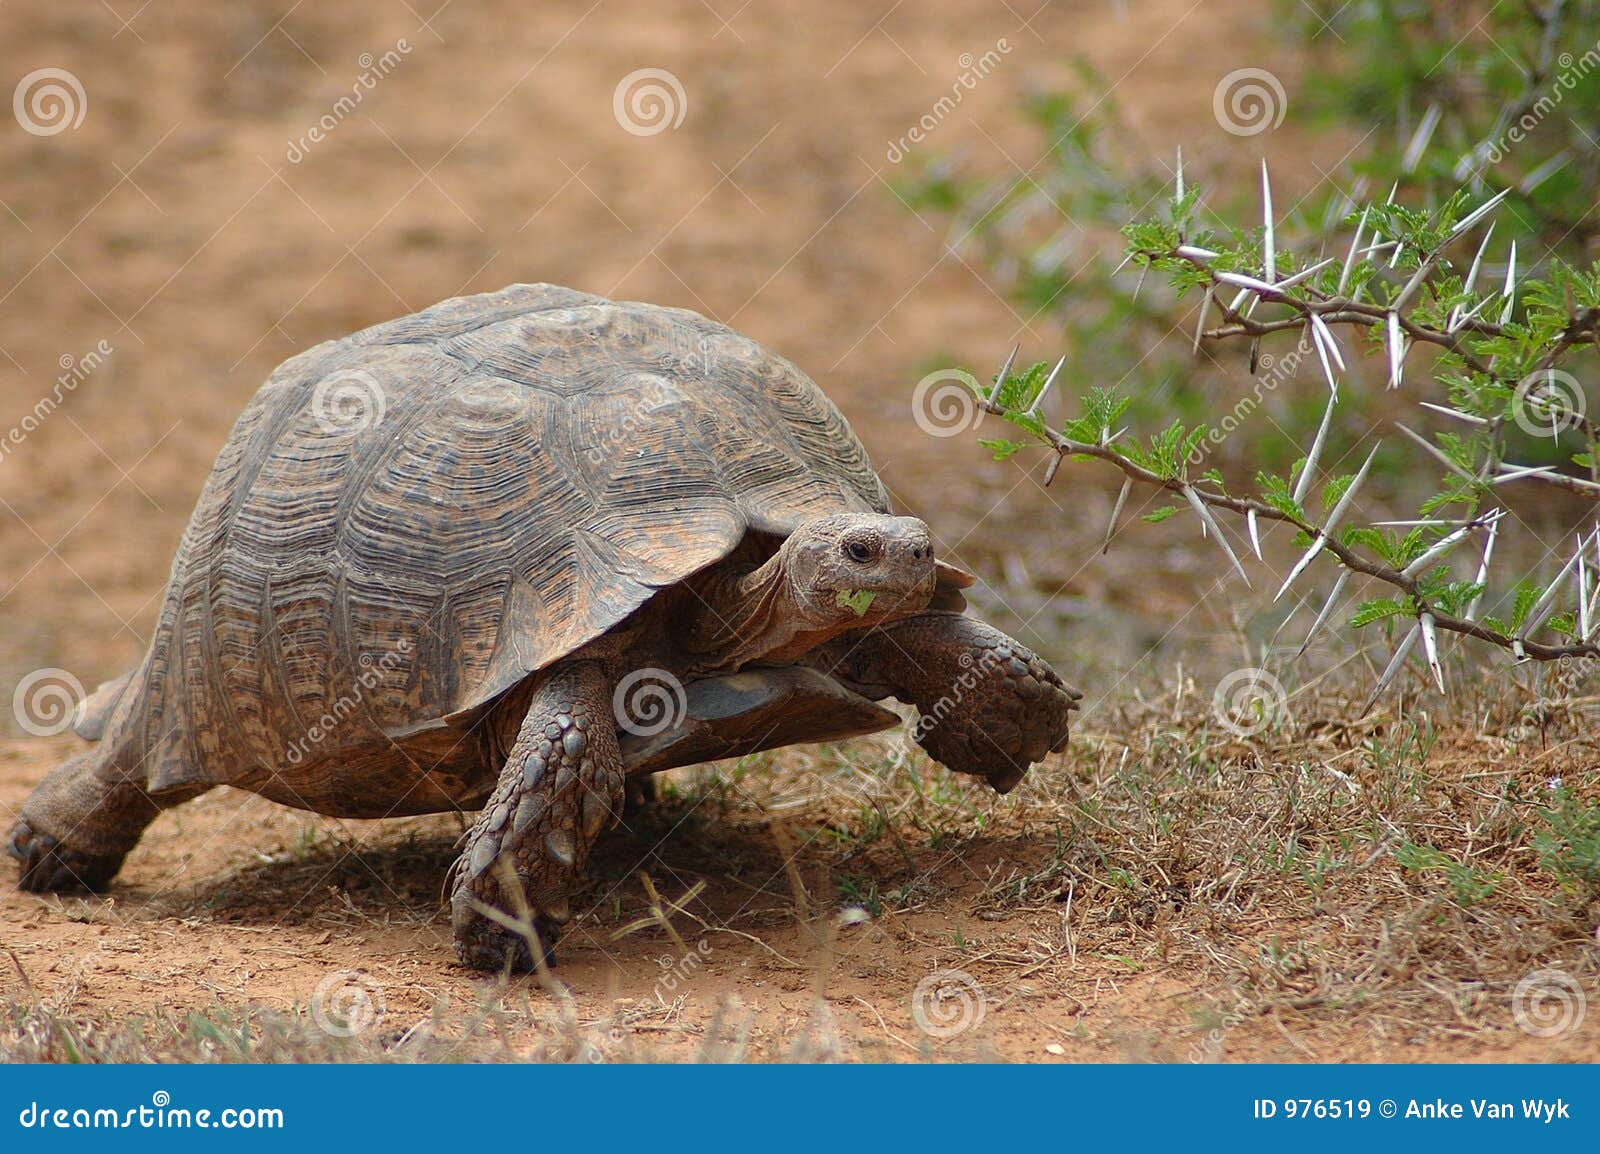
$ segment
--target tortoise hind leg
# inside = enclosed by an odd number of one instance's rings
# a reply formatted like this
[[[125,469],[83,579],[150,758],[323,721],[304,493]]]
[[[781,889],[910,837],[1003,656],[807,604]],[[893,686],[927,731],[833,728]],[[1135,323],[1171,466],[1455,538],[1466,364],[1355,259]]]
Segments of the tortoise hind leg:
[[[8,837],[7,850],[20,861],[18,888],[34,892],[77,889],[102,890],[116,874],[125,857],[157,814],[204,791],[198,787],[154,797],[132,782],[108,779],[100,773],[104,746],[69,759],[46,776],[27,799]]]
[[[533,695],[497,785],[469,838],[455,871],[452,920],[458,954],[471,967],[490,970],[535,968],[528,938],[483,915],[479,906],[491,907],[515,918],[522,907],[530,911],[543,962],[550,964],[557,927],[569,918],[568,900],[594,842],[617,818],[623,808],[624,776],[612,703],[612,681],[595,662],[578,660],[555,667]],[[506,892],[508,865],[522,893]]]

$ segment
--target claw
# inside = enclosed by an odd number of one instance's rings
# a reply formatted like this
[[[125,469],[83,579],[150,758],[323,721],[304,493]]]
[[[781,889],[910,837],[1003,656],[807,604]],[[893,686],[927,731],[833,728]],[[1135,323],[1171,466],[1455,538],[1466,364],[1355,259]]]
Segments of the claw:
[[[546,837],[546,848],[552,859],[564,866],[570,866],[576,861],[576,849],[572,835],[568,830],[554,830]]]

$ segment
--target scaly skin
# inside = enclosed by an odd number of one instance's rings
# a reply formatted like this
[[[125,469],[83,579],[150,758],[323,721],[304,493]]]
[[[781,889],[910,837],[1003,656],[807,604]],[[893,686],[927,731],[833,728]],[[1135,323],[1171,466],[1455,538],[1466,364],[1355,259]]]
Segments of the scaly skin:
[[[498,785],[484,809],[455,868],[452,919],[458,954],[465,965],[482,970],[529,970],[537,966],[527,937],[490,920],[473,907],[476,901],[517,918],[522,903],[504,887],[502,859],[511,866],[532,920],[544,964],[552,964],[557,928],[571,917],[568,900],[597,837],[616,821],[624,802],[624,778],[611,700],[612,680],[596,662],[577,660],[556,666],[532,697]]]
[[[921,716],[916,731],[918,741],[932,758],[953,770],[984,778],[998,793],[1010,792],[1033,764],[1066,746],[1070,714],[1083,695],[1068,685],[1030,649],[981,621],[953,612],[928,612],[858,633],[844,635],[815,650],[807,662],[874,699],[892,696],[916,706]]]

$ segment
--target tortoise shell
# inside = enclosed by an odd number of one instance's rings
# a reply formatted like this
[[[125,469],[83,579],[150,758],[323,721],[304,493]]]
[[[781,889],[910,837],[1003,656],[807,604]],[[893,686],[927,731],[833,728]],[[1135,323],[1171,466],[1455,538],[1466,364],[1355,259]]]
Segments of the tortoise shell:
[[[655,595],[734,552],[749,530],[787,535],[802,519],[832,511],[888,511],[888,499],[857,437],[818,387],[791,363],[736,332],[688,311],[612,301],[548,285],[516,285],[499,292],[455,299],[314,348],[283,363],[255,395],[224,444],[181,541],[153,641],[141,666],[91,698],[79,732],[112,742],[120,769],[158,791],[205,783],[235,784],[325,812],[422,812],[447,805],[431,791],[358,803],[314,779],[340,774],[332,759],[382,755],[396,764],[377,788],[402,795],[418,788],[407,751],[452,718],[472,713],[536,672],[605,634]]]

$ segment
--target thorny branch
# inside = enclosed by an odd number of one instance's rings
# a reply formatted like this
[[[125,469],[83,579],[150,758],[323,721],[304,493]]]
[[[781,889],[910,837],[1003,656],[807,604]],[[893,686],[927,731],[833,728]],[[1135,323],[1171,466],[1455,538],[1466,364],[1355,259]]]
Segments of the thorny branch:
[[[1264,219],[1260,248],[1221,252],[1186,242],[1184,225],[1197,196],[1185,196],[1180,153],[1174,209],[1177,228],[1129,226],[1129,260],[1177,274],[1173,283],[1205,293],[1195,342],[1301,331],[1315,344],[1332,394],[1322,425],[1300,468],[1291,500],[1274,502],[1229,494],[1220,486],[1193,482],[1177,454],[1162,461],[1115,444],[1121,435],[1103,426],[1098,441],[1082,440],[1081,421],[1058,431],[1039,419],[1040,404],[1061,373],[1060,361],[1038,387],[1031,372],[1019,399],[1008,359],[980,406],[1025,428],[1056,453],[1045,476],[1047,485],[1065,458],[1087,457],[1110,462],[1127,478],[1105,537],[1109,545],[1132,483],[1171,491],[1183,498],[1247,584],[1249,577],[1208,510],[1217,509],[1244,516],[1259,560],[1258,520],[1291,524],[1312,542],[1277,593],[1280,598],[1319,553],[1331,554],[1344,571],[1305,642],[1326,622],[1351,572],[1399,589],[1415,624],[1380,679],[1373,698],[1391,681],[1418,639],[1441,691],[1444,683],[1435,643],[1437,630],[1473,637],[1529,660],[1600,658],[1595,636],[1600,613],[1600,526],[1579,541],[1577,551],[1544,590],[1519,589],[1518,610],[1508,624],[1477,616],[1502,509],[1478,511],[1478,501],[1493,485],[1521,479],[1539,480],[1600,503],[1600,455],[1595,455],[1596,428],[1581,406],[1550,398],[1528,387],[1580,346],[1600,347],[1600,303],[1575,304],[1569,277],[1564,325],[1546,327],[1532,357],[1516,358],[1515,346],[1533,327],[1513,320],[1517,294],[1515,244],[1511,248],[1503,288],[1474,300],[1474,289],[1493,230],[1492,222],[1463,281],[1439,285],[1446,247],[1493,212],[1504,192],[1455,221],[1461,198],[1444,207],[1433,231],[1387,204],[1362,213],[1341,269],[1333,257],[1280,278],[1279,268],[1292,262],[1277,248],[1269,178],[1262,164]],[[1473,515],[1459,521],[1428,517],[1410,523],[1438,536],[1408,538],[1401,565],[1363,552],[1351,536],[1335,532],[1378,450],[1345,485],[1320,526],[1305,516],[1303,503],[1338,396],[1337,373],[1345,365],[1332,332],[1334,325],[1377,331],[1389,353],[1390,387],[1398,386],[1411,345],[1434,345],[1480,386],[1509,390],[1526,415],[1579,430],[1590,444],[1590,480],[1543,466],[1518,466],[1504,462],[1504,411],[1470,411],[1434,403],[1426,406],[1487,433],[1482,459],[1468,463],[1401,425],[1400,429],[1466,486],[1453,499],[1470,505]],[[1469,604],[1460,613],[1439,602],[1437,566],[1457,545],[1481,530],[1488,533]],[[1557,630],[1572,639],[1558,644],[1532,638],[1552,620],[1559,588],[1575,576],[1577,609]],[[1369,217],[1413,226],[1385,242],[1374,230],[1361,245]],[[1262,304],[1282,307],[1288,314],[1260,320],[1252,314]],[[1363,300],[1369,289],[1388,283],[1388,301]],[[1477,316],[1496,299],[1501,303],[1496,320]],[[1389,256],[1381,276],[1371,275],[1378,254]],[[1211,306],[1218,308],[1221,323],[1205,328]],[[1409,243],[1414,267],[1398,266]],[[1440,323],[1418,315],[1421,299]]]

